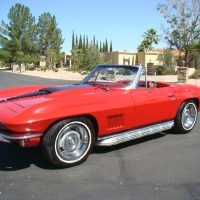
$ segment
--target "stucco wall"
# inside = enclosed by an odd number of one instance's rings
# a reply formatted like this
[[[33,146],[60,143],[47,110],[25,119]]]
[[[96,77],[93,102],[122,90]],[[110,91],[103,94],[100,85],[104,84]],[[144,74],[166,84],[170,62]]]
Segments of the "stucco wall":
[[[146,54],[146,64],[149,63],[154,63],[154,65],[161,65],[164,63],[158,60],[159,54]]]
[[[109,53],[105,53],[105,60],[110,63],[113,64],[117,64],[134,65],[135,63],[136,57],[136,53],[124,52],[107,52]]]
[[[153,63],[155,65],[160,65],[164,64],[162,62],[158,60],[158,56],[162,53],[158,52],[154,53],[148,52],[139,52],[138,55],[138,60],[141,65],[145,67],[147,67],[147,63]]]
[[[135,64],[132,62],[134,61],[133,56],[133,54],[121,53],[119,53],[119,64],[131,65]]]
[[[105,53],[105,55],[106,61],[112,64],[126,64],[133,65],[137,64],[136,61],[136,54],[138,58],[138,63],[145,67],[147,67],[147,63],[152,63],[155,65],[160,65],[164,64],[162,62],[158,60],[158,56],[162,53],[158,51],[159,52],[154,51],[144,52],[132,53],[134,52],[121,52],[115,51],[117,52],[111,52]]]
[[[103,53],[105,54],[105,58],[106,62],[110,63],[111,64],[119,64],[118,57],[118,53],[116,52],[110,52],[108,53]]]

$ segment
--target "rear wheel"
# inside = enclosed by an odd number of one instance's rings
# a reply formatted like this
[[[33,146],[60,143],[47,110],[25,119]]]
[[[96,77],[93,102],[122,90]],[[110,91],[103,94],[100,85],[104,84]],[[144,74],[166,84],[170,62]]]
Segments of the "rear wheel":
[[[46,133],[43,138],[42,143],[42,147],[44,155],[50,162],[58,167],[68,167],[76,165],[86,160],[92,149],[94,145],[95,139],[95,133],[93,125],[89,119],[82,117],[77,118],[73,118],[64,120],[57,123],[50,128]]]
[[[197,118],[198,114],[197,105],[195,101],[191,100],[185,102],[183,102],[180,107],[178,111],[175,119],[175,123],[174,132],[177,133],[187,133],[191,131],[195,125]]]

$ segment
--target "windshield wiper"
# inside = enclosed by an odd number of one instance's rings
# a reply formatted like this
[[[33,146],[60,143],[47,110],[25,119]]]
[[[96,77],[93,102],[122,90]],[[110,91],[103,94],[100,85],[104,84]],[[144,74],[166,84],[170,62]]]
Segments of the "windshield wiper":
[[[92,82],[88,82],[86,83],[91,84],[99,86],[107,91],[109,91],[109,88],[105,85],[99,82],[93,81]]]

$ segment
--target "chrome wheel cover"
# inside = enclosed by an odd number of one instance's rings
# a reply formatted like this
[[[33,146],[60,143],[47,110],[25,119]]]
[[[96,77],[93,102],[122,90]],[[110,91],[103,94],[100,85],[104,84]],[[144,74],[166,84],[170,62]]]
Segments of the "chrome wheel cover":
[[[77,162],[83,158],[87,153],[90,147],[91,143],[91,134],[90,130],[87,125],[81,122],[77,121],[66,124],[61,130],[60,130],[56,138],[55,143],[55,151],[58,158],[63,162],[68,163],[72,163]]]
[[[182,114],[181,122],[184,129],[186,130],[190,130],[194,127],[197,117],[197,109],[195,104],[193,103],[188,103],[184,108]]]

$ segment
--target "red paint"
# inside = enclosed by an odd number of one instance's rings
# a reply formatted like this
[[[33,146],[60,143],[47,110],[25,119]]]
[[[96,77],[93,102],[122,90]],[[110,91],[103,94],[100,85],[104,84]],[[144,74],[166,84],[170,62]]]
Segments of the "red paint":
[[[172,85],[165,83],[157,82],[157,88],[153,88],[119,89],[111,86],[109,91],[101,88],[93,87],[65,90],[46,95],[21,99],[5,102],[0,102],[0,123],[7,127],[12,132],[17,134],[36,133],[40,133],[45,134],[47,128],[57,121],[67,118],[77,116],[88,115],[94,118],[98,124],[98,136],[108,135],[113,133],[167,120],[173,119],[181,103],[185,100],[195,98],[199,101],[200,99],[200,88],[192,85]],[[35,86],[33,87],[25,87],[3,90],[0,91],[0,99],[35,91],[47,86]],[[27,147],[38,146],[40,142],[40,138],[34,138],[32,139],[24,140],[24,145],[20,145]]]

